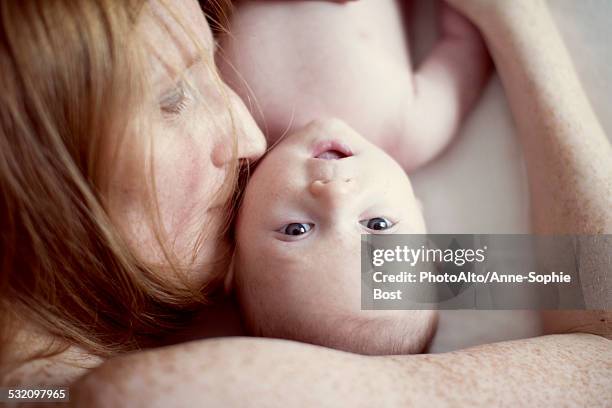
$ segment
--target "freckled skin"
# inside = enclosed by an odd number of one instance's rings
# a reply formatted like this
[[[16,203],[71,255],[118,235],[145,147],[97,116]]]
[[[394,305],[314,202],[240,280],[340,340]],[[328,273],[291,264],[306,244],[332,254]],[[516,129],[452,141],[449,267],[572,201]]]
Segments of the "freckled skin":
[[[561,331],[581,331],[599,334],[565,334],[486,345],[445,354],[385,357],[365,357],[280,340],[244,339],[206,341],[138,354],[107,363],[77,384],[78,400],[82,405],[103,406],[109,401],[139,403],[143,406],[186,405],[198,401],[203,404],[231,406],[313,406],[408,406],[415,405],[438,406],[611,406],[612,396],[609,381],[612,375],[612,351],[609,313],[601,312],[595,320],[580,312],[574,312],[574,320],[561,320],[558,314],[554,317],[567,325],[556,328]],[[490,44],[519,127],[519,137],[525,148],[532,191],[532,207],[535,231],[610,232],[611,207],[609,203],[610,147],[587,103],[547,12],[535,1],[509,3],[484,0],[455,2],[480,27]],[[153,392],[160,382],[171,381],[156,370],[160,360],[172,360],[187,377],[178,380],[175,395],[161,395]],[[144,387],[140,376],[147,372],[146,386],[150,398],[145,401],[131,397]],[[557,190],[555,206],[551,206],[549,190]],[[587,132],[577,135],[568,129],[587,128]],[[556,155],[559,148],[568,145],[575,147]],[[535,20],[540,23],[526,28],[526,22]],[[571,175],[580,173],[584,181]]]
[[[487,37],[492,55],[495,60],[517,124],[518,137],[522,145],[526,161],[530,191],[532,231],[539,234],[612,234],[612,147],[591,107],[578,79],[566,49],[543,2],[536,1],[530,5],[524,2],[517,3],[518,7],[503,15],[504,24],[495,26],[495,21],[483,19],[479,25]],[[587,331],[609,337],[612,332],[612,276],[601,272],[610,270],[609,237],[602,236],[609,243],[598,248],[591,248],[583,256],[590,267],[584,267],[580,276],[587,306],[593,309],[605,309],[609,311],[570,311],[546,312],[542,314],[546,332]],[[524,8],[530,11],[531,18],[537,18],[538,24],[534,25],[519,12]],[[597,275],[588,271],[601,271]]]
[[[156,265],[165,279],[186,280],[197,288],[215,275],[215,266],[227,262],[219,257],[231,251],[231,244],[223,232],[226,218],[219,208],[229,201],[230,176],[235,165],[234,146],[238,158],[255,160],[265,149],[265,140],[240,99],[221,81],[214,65],[214,40],[196,1],[172,1],[167,3],[186,27],[182,27],[159,2],[146,3],[136,23],[135,32],[142,40],[146,58],[142,73],[145,83],[138,113],[131,117],[128,134],[116,141],[110,134],[107,151],[100,152],[102,163],[112,162],[112,166],[100,170],[108,184],[106,203],[111,220],[125,236],[127,242],[138,257],[149,265]],[[185,96],[179,109],[170,114],[162,109],[164,96],[179,91]],[[202,233],[206,244],[197,252],[194,243]],[[175,268],[166,268],[168,253],[175,258]],[[172,276],[175,269],[181,269],[182,277]],[[153,215],[159,215],[158,223],[151,219]]]
[[[445,354],[384,357],[366,357],[284,341],[259,339],[218,340],[176,346],[109,362],[83,380],[77,387],[80,392],[78,401],[104,407],[105,396],[122,389],[120,401],[139,402],[130,397],[144,386],[135,381],[145,371],[151,374],[145,389],[154,391],[156,383],[171,380],[158,373],[147,354],[175,361],[188,378],[177,381],[177,391],[173,396],[153,394],[147,403],[167,404],[171,401],[186,405],[198,401],[203,404],[231,406],[254,406],[264,403],[269,406],[414,406],[611,406],[612,396],[609,381],[612,375],[612,351],[609,312],[600,312],[595,318],[583,312],[573,312],[573,321],[557,314],[548,320],[566,324],[548,328],[549,332],[580,331],[597,334],[565,334],[486,345]],[[525,149],[531,186],[534,230],[538,232],[610,232],[612,208],[609,204],[610,166],[610,146],[592,113],[546,10],[536,1],[508,3],[484,0],[454,2],[481,28],[490,45],[518,125],[519,137]],[[568,130],[581,128],[587,130],[579,135]],[[209,392],[197,392],[202,387]]]
[[[409,356],[366,357],[287,341],[238,338],[196,342],[138,353],[108,361],[73,386],[74,406],[100,407],[115,406],[358,406],[583,406],[612,407],[612,348],[609,313],[601,312],[596,319],[584,319],[584,314],[575,311],[576,321],[562,321],[570,324],[556,328],[561,331],[580,331],[597,334],[563,334],[492,344],[444,354]],[[590,109],[548,15],[537,0],[502,2],[491,0],[453,0],[481,29],[490,45],[517,122],[520,139],[525,148],[532,189],[532,207],[535,231],[611,232],[612,208],[610,204],[610,146]],[[573,146],[564,150],[563,160],[552,155],[547,146]],[[173,364],[181,375],[168,376],[161,369]],[[558,207],[553,207],[546,192],[554,189]],[[174,383],[173,393],[159,391],[169,382]],[[576,134],[569,129],[584,129],[584,133]]]
[[[263,405],[270,407],[303,406],[491,406],[608,406],[612,401],[609,379],[612,374],[612,353],[609,341],[597,336],[582,334],[550,336],[486,345],[452,353],[429,355],[382,357],[366,357],[283,340],[256,340],[245,338],[223,339],[186,344],[120,358],[99,368],[95,375],[86,376],[78,385],[72,395],[75,406],[132,406],[136,407],[199,406],[255,407]],[[171,377],[163,373],[164,361],[172,361],[176,368]],[[169,381],[175,384],[174,393],[168,394],[166,385]],[[141,392],[146,383],[146,394]]]

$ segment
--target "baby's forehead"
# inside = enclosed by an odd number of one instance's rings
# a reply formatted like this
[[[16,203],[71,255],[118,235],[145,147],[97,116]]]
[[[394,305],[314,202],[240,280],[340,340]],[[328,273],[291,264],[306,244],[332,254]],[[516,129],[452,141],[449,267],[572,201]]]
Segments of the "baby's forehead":
[[[250,202],[254,192],[258,186],[264,182],[267,187],[276,186],[277,189],[289,184],[291,180],[285,180],[281,177],[274,177],[279,175],[278,172],[272,172],[270,175],[267,167],[272,166],[276,160],[274,157],[274,153],[279,147],[274,147],[269,151],[252,166],[248,170],[248,175],[244,189],[240,208],[244,207],[245,203]]]

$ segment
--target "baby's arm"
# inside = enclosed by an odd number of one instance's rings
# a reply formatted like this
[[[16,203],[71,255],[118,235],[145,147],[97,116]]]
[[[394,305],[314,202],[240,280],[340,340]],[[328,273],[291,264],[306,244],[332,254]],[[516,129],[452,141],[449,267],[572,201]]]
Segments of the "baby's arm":
[[[475,26],[445,4],[441,4],[440,19],[440,38],[432,51],[418,68],[413,77],[414,95],[408,95],[414,105],[406,110],[406,129],[404,138],[416,142],[408,144],[400,138],[397,142],[397,148],[395,157],[407,170],[411,170],[431,160],[446,147],[459,128],[463,119],[477,101],[488,78],[491,64],[484,42]]]

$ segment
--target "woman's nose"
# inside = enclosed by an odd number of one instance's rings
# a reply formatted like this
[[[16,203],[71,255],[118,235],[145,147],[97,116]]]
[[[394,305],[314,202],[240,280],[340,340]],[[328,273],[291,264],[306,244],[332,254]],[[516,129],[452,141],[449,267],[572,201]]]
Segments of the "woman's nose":
[[[239,96],[231,91],[236,121],[238,122],[240,129],[238,133],[238,159],[244,159],[255,160],[261,157],[264,153],[266,149],[266,140],[262,132],[247,108]]]
[[[345,178],[339,177],[331,180],[316,180],[312,182],[309,188],[310,193],[316,200],[329,209],[336,209],[350,202],[353,194],[357,191],[356,186],[356,181],[351,178]]]
[[[231,161],[235,159],[240,159],[255,160],[259,158],[264,154],[266,147],[266,139],[253,118],[239,96],[232,91],[228,90],[231,101],[231,122],[228,126],[227,135],[215,148],[213,155],[213,162],[215,166],[220,167],[226,165]]]

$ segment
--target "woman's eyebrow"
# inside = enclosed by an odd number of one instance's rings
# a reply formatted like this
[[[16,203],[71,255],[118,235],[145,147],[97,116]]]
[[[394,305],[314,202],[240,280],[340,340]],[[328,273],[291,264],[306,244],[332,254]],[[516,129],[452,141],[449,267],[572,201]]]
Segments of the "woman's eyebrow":
[[[153,23],[156,23],[160,30],[160,34],[171,41],[167,41],[174,44],[176,53],[165,49],[165,58],[154,43],[147,44],[150,53],[158,61],[165,71],[171,78],[175,78],[184,71],[203,59],[207,49],[204,45],[200,43],[196,37],[196,33],[188,29],[187,25],[187,21],[182,22],[179,18],[178,11],[169,10],[165,7],[151,7]],[[175,56],[177,61],[173,61]]]
[[[157,62],[156,66],[161,66],[162,70],[154,69],[154,81],[157,82],[163,80],[159,76],[165,75],[173,80],[178,77],[189,68],[203,60],[203,56],[201,52],[191,53],[185,57],[186,59],[181,58],[181,61],[177,63],[173,63],[166,58],[156,49],[152,46],[148,46],[150,55]]]

